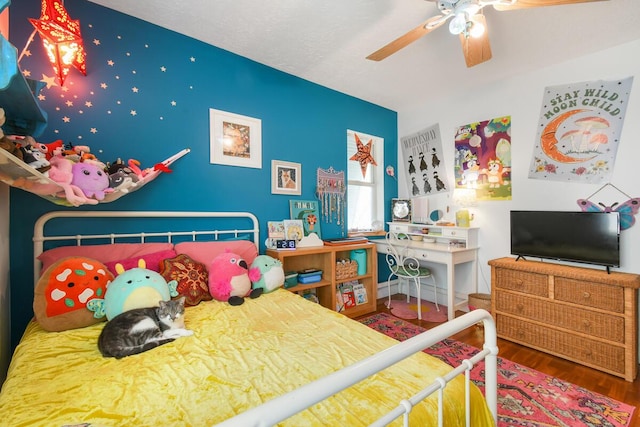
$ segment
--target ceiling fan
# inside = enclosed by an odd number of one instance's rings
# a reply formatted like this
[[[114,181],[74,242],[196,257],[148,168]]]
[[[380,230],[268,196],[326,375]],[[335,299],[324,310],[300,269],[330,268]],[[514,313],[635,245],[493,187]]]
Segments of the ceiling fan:
[[[502,11],[547,6],[583,3],[609,0],[426,0],[430,1],[437,1],[437,6],[441,13],[428,19],[417,27],[368,56],[367,60],[380,61],[391,55],[439,27],[449,20],[449,29],[452,34],[459,35],[467,67],[472,67],[486,61],[490,60],[492,56],[488,35],[486,21],[482,9],[486,6],[492,5],[496,10]]]

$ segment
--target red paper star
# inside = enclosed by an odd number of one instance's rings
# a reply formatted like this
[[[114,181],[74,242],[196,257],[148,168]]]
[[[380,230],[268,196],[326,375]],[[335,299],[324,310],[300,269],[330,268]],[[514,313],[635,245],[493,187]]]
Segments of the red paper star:
[[[80,20],[72,20],[60,0],[42,0],[40,19],[28,19],[40,34],[50,60],[62,86],[71,66],[74,67],[84,75],[86,75],[85,53],[80,28]]]
[[[359,161],[363,177],[364,178],[366,174],[369,163],[375,166],[377,165],[376,161],[371,154],[372,146],[372,140],[370,140],[365,146],[361,141],[357,134],[355,132],[354,134],[356,141],[357,151],[351,158],[350,156],[349,160]]]

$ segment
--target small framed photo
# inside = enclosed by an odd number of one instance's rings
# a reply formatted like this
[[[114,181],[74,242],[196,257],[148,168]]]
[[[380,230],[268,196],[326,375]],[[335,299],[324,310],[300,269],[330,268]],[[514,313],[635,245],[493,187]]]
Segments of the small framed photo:
[[[411,222],[412,210],[412,205],[410,199],[402,199],[394,198],[391,202],[391,208],[392,222]]]
[[[210,109],[210,163],[234,166],[257,168],[262,168],[261,120],[219,110]]]
[[[272,167],[271,171],[272,177],[272,194],[301,195],[301,164],[276,160],[272,160]]]

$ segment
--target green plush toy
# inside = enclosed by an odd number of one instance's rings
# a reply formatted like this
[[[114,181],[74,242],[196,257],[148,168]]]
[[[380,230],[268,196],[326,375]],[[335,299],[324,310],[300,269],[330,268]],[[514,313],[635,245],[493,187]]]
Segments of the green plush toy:
[[[265,293],[271,292],[284,284],[285,278],[284,270],[281,262],[278,260],[267,255],[258,255],[251,264],[251,269],[257,268],[260,272],[260,275],[258,280],[252,282],[252,286],[254,289],[258,288],[262,288]]]
[[[109,321],[121,313],[132,309],[158,306],[159,301],[168,301],[173,296],[177,296],[177,280],[172,280],[168,282],[157,272],[147,269],[145,261],[140,259],[137,267],[125,271],[121,264],[116,264],[116,271],[118,275],[108,286],[104,299],[94,299],[87,303],[87,308],[99,315],[105,315]]]

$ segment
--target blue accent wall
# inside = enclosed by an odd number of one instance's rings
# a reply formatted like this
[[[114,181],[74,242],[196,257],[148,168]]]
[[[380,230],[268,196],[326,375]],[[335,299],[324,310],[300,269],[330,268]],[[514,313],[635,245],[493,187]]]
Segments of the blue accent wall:
[[[385,138],[385,164],[397,165],[397,113],[390,110],[276,70],[229,52],[83,0],[67,0],[65,6],[71,18],[80,20],[87,56],[87,77],[72,69],[63,86],[46,86],[40,93],[41,106],[48,114],[48,126],[37,141],[48,143],[58,139],[77,145],[87,145],[102,161],[135,158],[146,168],[187,147],[192,151],[173,165],[171,174],[163,174],[143,188],[112,203],[76,208],[61,207],[24,191],[12,189],[10,193],[10,216],[12,342],[15,347],[32,315],[32,237],[34,221],[42,214],[55,209],[130,210],[252,211],[261,222],[261,236],[266,236],[266,221],[288,218],[290,199],[314,200],[317,168],[347,169],[346,133],[349,129]],[[213,164],[209,163],[209,108],[262,119],[262,169]],[[10,10],[10,42],[21,51],[34,29],[26,18],[39,18],[40,0],[20,0],[12,3]],[[302,164],[302,195],[296,196],[271,194],[271,159]],[[20,63],[22,73],[35,80],[54,77],[37,34]],[[335,224],[322,223],[323,238],[340,237],[344,231]],[[385,207],[397,193],[396,180],[385,177]]]

